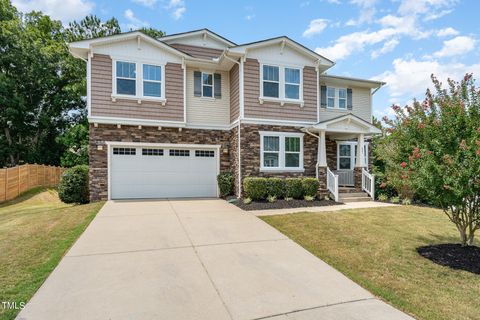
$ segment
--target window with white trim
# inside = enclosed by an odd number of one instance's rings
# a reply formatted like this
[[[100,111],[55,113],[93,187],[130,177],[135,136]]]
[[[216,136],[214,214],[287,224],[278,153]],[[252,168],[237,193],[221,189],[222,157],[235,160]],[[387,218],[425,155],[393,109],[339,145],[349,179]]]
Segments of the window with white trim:
[[[161,66],[152,65],[148,64],[143,64],[143,95],[153,97],[162,97],[161,90],[161,80],[162,82],[161,73]]]
[[[278,66],[266,64],[262,64],[260,69],[261,73],[261,87],[260,98],[261,100],[270,98],[274,99],[290,101],[297,101],[301,102],[302,98],[302,70],[299,68],[283,66]]]
[[[327,87],[326,91],[327,101],[327,108],[335,108],[344,110],[347,109],[347,89],[343,88]]]
[[[213,97],[213,74],[211,73],[206,73],[202,72],[202,97]]]
[[[263,65],[263,96],[266,97],[280,98],[279,91],[280,82],[279,79],[279,67],[277,66]]]
[[[300,69],[289,68],[285,68],[285,98],[298,100],[300,97]]]
[[[136,64],[131,62],[117,61],[116,64],[116,93],[119,94],[136,96]]]
[[[294,171],[303,170],[303,134],[292,133],[261,132],[261,170],[268,171],[268,170],[289,171]]]
[[[342,170],[353,170],[356,164],[357,160],[357,142],[339,142],[337,145],[337,169]],[[368,167],[368,145],[367,141],[364,145],[364,150],[363,154],[364,158],[364,165]]]

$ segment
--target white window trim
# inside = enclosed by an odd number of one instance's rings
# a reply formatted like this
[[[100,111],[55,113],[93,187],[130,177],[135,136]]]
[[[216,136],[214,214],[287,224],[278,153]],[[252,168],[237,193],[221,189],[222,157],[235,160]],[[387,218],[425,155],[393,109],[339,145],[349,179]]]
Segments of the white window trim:
[[[148,101],[161,102],[164,106],[167,101],[165,94],[165,64],[148,61],[135,61],[127,59],[120,58],[118,59],[112,59],[112,92],[111,96],[113,103],[118,99],[136,100],[140,105],[144,101]],[[136,77],[136,94],[134,97],[133,95],[117,94],[116,75],[116,65],[117,61],[122,62],[135,63]],[[161,66],[161,97],[143,96],[143,66],[144,64],[148,65]]]
[[[144,96],[144,97],[161,99],[164,95],[163,90],[163,84],[164,80],[162,72],[163,68],[162,66],[152,64],[148,63],[142,63],[142,95],[144,95],[144,87],[143,87],[145,82],[155,83],[159,83],[160,84],[160,88],[161,94],[159,97],[153,96]],[[143,68],[145,65],[157,67],[160,67],[160,79],[162,80],[150,80],[144,79],[143,74]]]
[[[355,160],[356,156],[355,147],[358,143],[354,141],[337,141],[337,170],[354,170],[355,166]],[[349,145],[351,146],[350,163],[351,169],[340,169],[339,165],[340,163],[340,145]],[[364,154],[365,168],[369,169],[368,168],[369,160],[369,156],[368,152],[369,148],[369,142],[364,142],[364,149],[365,147]],[[342,157],[346,157],[348,156],[344,156]]]
[[[276,132],[260,131],[260,172],[304,172],[304,156],[303,141],[304,133]],[[267,136],[279,137],[279,167],[264,167],[264,137]],[[285,167],[285,137],[296,137],[300,138],[300,148],[299,167]]]
[[[347,88],[343,87],[339,87],[327,86],[326,93],[326,108],[332,110],[348,111],[348,92]],[[328,97],[328,89],[333,89],[335,93],[334,100],[334,107],[329,107],[328,103],[328,99],[332,97]],[[340,108],[339,105],[340,96],[339,93],[340,90],[345,90],[346,94],[346,98],[341,98],[345,100],[345,108]]]
[[[212,72],[201,71],[201,98],[212,99],[216,98],[215,97],[215,93],[214,78],[214,73]],[[211,86],[212,90],[212,96],[204,96],[203,91],[204,84],[206,86]],[[212,83],[211,85],[205,84],[203,82],[203,76],[204,74],[209,75],[211,75],[212,79]]]
[[[299,66],[289,65],[281,65],[270,63],[264,62],[266,63],[260,63],[260,94],[259,101],[262,105],[265,101],[270,102],[279,102],[282,106],[286,103],[299,104],[302,108],[304,104],[303,97],[303,68]],[[279,82],[278,80],[279,88],[279,98],[272,97],[268,97],[264,96],[263,91],[263,81],[274,83],[278,83],[275,81],[267,80],[263,80],[263,67],[266,66],[279,67]],[[285,97],[285,84],[287,84],[285,81],[285,68],[296,69],[300,70],[299,98],[300,99],[290,99]]]

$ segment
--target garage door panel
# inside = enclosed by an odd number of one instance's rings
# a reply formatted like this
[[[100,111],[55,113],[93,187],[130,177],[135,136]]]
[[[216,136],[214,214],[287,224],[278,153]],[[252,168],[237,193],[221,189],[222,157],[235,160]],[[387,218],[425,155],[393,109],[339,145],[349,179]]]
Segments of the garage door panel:
[[[113,147],[111,152],[111,160],[110,181],[111,195],[113,199],[136,198],[163,198],[186,197],[217,197],[217,189],[216,175],[218,170],[218,153],[214,151],[215,157],[196,156],[195,148],[189,149],[189,156],[170,156],[169,148],[156,148],[163,150],[163,155],[151,155],[142,155],[142,147],[135,147],[136,155],[125,155],[113,154]],[[180,147],[174,150],[188,150]],[[175,151],[176,155],[186,153]],[[205,150],[200,145],[200,149]]]

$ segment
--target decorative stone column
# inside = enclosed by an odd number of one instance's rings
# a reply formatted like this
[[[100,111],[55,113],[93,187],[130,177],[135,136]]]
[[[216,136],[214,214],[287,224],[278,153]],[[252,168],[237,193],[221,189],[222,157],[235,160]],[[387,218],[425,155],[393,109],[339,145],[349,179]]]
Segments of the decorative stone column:
[[[319,193],[319,198],[323,198],[328,194],[327,181],[327,167],[325,166],[319,166],[318,169],[318,174],[319,186],[318,195]]]
[[[326,140],[325,131],[319,131],[318,146],[317,160],[318,164],[318,170],[317,174],[319,182],[319,197],[321,198],[325,197],[328,193],[327,182],[327,172],[326,149]]]
[[[364,134],[359,134],[357,138],[357,150],[356,157],[357,161],[354,170],[354,175],[355,187],[356,191],[361,192],[362,190],[362,170],[365,166],[364,159]]]

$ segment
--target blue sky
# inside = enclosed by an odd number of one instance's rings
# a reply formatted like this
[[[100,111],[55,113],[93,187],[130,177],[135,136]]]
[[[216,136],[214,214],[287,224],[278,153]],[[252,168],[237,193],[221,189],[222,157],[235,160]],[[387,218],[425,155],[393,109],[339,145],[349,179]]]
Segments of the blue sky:
[[[480,74],[480,55],[479,46],[480,24],[478,20],[480,0],[343,0],[253,1],[145,0],[116,1],[112,0],[12,0],[21,11],[40,10],[65,23],[74,19],[80,19],[87,14],[93,13],[104,19],[115,16],[120,22],[124,31],[144,26],[151,26],[162,30],[169,34],[207,27],[238,44],[282,35],[286,35],[338,63],[328,73],[386,81],[387,85],[376,93],[373,100],[374,114],[378,117],[389,114],[392,103],[404,105],[411,102],[414,97],[422,99],[426,88],[430,86],[430,74],[434,73],[444,82],[449,76],[457,80],[467,72],[473,72],[474,76]]]

